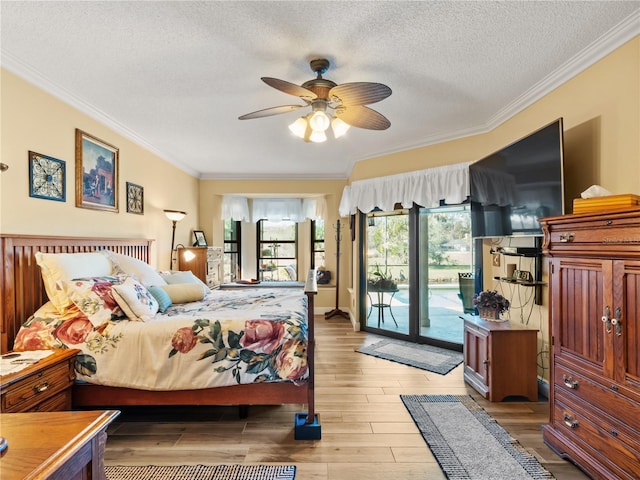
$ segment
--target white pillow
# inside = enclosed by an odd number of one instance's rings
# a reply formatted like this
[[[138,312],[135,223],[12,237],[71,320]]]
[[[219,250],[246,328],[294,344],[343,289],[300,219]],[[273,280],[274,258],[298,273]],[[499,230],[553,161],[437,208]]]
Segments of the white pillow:
[[[134,279],[129,277],[120,285],[113,285],[112,290],[113,297],[130,320],[139,321],[147,321],[153,318],[158,311],[159,305],[157,301],[145,287]]]
[[[95,277],[110,276],[113,270],[111,262],[103,255],[97,252],[69,253],[49,253],[35,252],[36,262],[40,267],[45,289],[49,299],[60,313],[64,313],[65,309],[72,303],[63,288],[58,282],[84,277]]]
[[[186,283],[197,284],[201,286],[203,291],[203,296],[211,292],[211,289],[194,274],[190,271],[177,271],[179,272],[172,271],[172,272],[163,274],[162,277],[168,285],[177,284],[184,284]]]
[[[101,253],[113,263],[113,264],[123,272],[136,278],[146,287],[154,285],[166,285],[166,283],[157,271],[152,267],[143,261],[130,256],[125,255],[113,252],[104,249]]]

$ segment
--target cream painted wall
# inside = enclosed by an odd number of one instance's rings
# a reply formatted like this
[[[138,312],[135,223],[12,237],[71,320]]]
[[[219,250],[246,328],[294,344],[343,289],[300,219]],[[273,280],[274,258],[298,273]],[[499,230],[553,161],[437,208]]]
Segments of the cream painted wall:
[[[198,179],[188,174],[100,123],[6,70],[0,70],[0,90],[1,100],[0,161],[9,165],[9,169],[0,174],[0,232],[15,234],[93,236],[133,238],[150,238],[156,240],[151,262],[163,269],[169,268],[171,236],[171,223],[162,212],[163,208],[188,211],[187,217],[176,226],[176,243],[190,244],[193,229],[198,226]],[[75,128],[80,129],[106,142],[119,148],[119,213],[113,213],[75,207]],[[66,203],[29,197],[28,154],[29,150],[66,161]],[[126,181],[144,186],[144,216],[126,213]]]

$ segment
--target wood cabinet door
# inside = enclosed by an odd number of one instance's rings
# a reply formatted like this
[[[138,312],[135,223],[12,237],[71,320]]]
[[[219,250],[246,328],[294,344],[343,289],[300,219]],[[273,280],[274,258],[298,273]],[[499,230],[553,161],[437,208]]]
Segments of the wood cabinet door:
[[[609,334],[615,345],[616,359],[615,380],[632,388],[640,396],[640,357],[637,352],[640,345],[640,261],[622,260],[616,260],[613,266],[614,273],[613,316],[615,323]]]
[[[611,310],[612,300],[612,264],[611,260],[570,258],[554,258],[551,263],[552,273],[551,290],[553,350],[555,355],[568,355],[585,362],[589,366],[609,376],[613,376],[613,337],[605,335],[606,326],[602,319],[607,305]]]
[[[465,346],[465,366],[469,374],[473,374],[484,386],[489,386],[489,377],[488,373],[489,365],[489,347],[488,336],[485,332],[472,328],[467,327],[464,332],[465,336],[464,344]]]

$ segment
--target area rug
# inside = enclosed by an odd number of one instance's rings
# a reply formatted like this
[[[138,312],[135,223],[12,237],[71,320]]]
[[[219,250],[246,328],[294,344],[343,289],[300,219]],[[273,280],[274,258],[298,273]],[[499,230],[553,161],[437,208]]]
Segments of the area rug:
[[[242,465],[185,465],[183,466],[105,466],[105,472],[108,480],[295,480],[296,466]]]
[[[469,396],[465,395],[402,395],[401,398],[435,457],[449,480],[546,480],[556,478],[540,464],[537,459],[508,434],[498,423]]]
[[[428,345],[424,345],[388,338],[372,344],[363,346],[356,350],[358,352],[425,370],[444,375],[460,364],[463,360],[462,353]]]

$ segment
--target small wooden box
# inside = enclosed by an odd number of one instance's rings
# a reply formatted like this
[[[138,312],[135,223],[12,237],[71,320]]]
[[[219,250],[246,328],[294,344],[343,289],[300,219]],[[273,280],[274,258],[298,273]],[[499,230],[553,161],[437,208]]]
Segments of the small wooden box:
[[[574,199],[573,204],[573,213],[576,214],[612,210],[640,207],[640,196],[632,194],[621,194],[601,197],[589,198],[585,199],[581,198]]]

